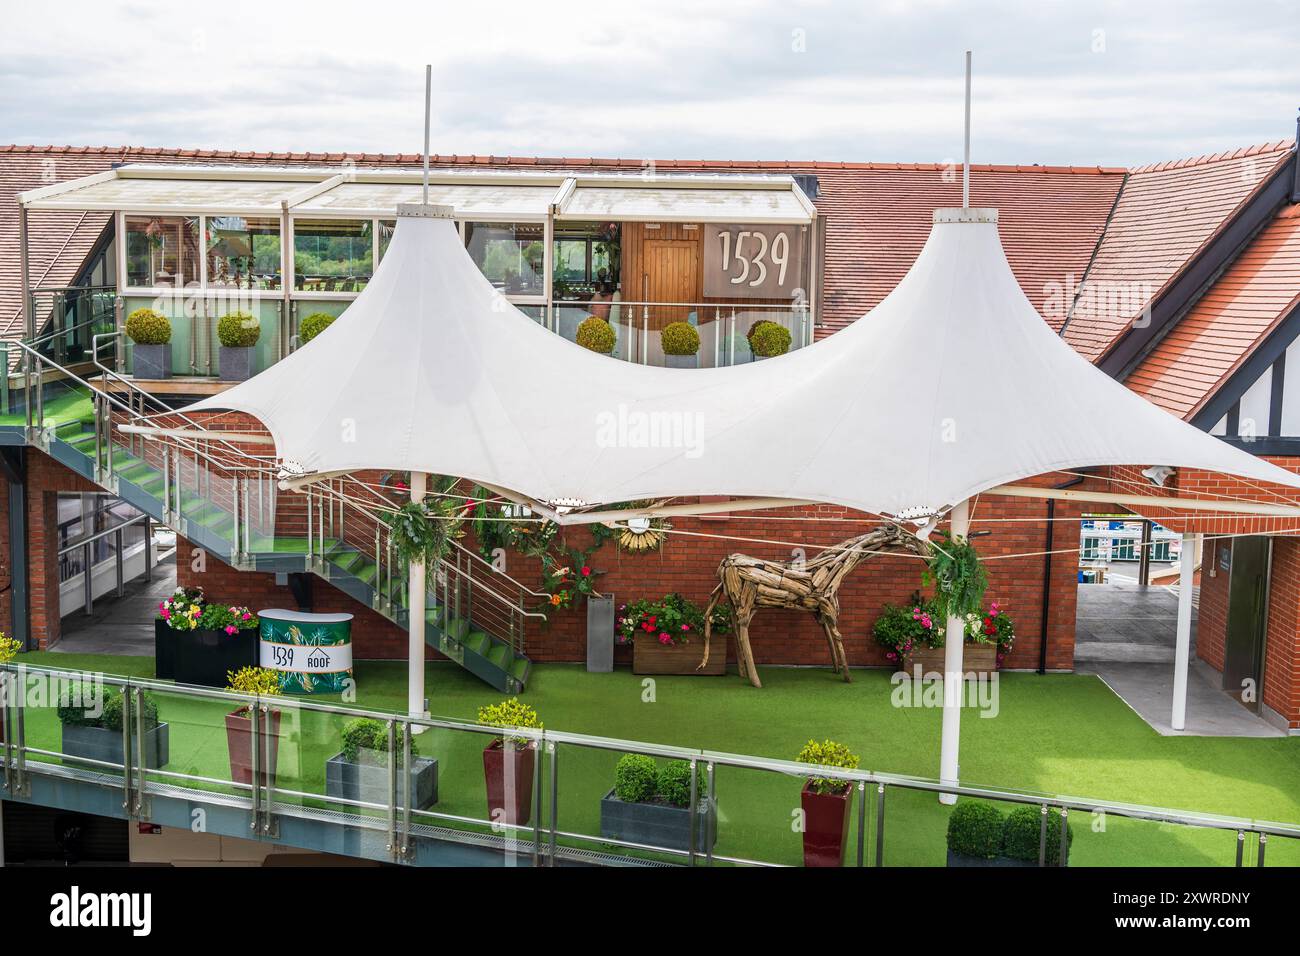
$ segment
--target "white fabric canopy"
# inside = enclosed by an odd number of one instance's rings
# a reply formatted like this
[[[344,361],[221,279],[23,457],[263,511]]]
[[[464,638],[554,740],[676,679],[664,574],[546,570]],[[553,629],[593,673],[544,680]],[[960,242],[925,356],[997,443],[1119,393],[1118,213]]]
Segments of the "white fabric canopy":
[[[1145,401],[1086,361],[1054,334],[1023,294],[1000,247],[994,210],[941,210],[924,249],[902,282],[867,316],[828,339],[778,358],[731,368],[682,370],[638,366],[592,353],[549,332],[505,301],[471,262],[450,219],[403,217],[373,281],[339,319],[319,337],[251,380],[193,407],[247,411],[268,425],[281,457],[320,473],[379,468],[455,475],[508,490],[539,502],[609,503],[676,496],[733,495],[826,501],[880,514],[942,509],[1000,484],[1057,470],[1112,464],[1190,466],[1300,488],[1299,477],[1211,437]]]

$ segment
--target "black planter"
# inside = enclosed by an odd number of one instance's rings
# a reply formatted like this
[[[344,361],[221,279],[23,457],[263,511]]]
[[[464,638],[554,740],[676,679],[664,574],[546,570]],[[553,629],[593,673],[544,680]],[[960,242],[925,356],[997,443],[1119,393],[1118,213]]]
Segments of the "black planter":
[[[332,797],[388,805],[388,767],[372,762],[348,762],[340,752],[326,761],[326,794]],[[413,756],[409,774],[413,809],[425,809],[437,803],[438,762],[435,758]],[[399,807],[404,799],[405,787],[400,767],[396,783],[396,799]]]
[[[951,868],[1025,868],[1038,866],[1037,861],[1028,861],[1002,856],[989,859],[967,856],[948,849],[947,856],[947,866]]]
[[[600,831],[602,837],[647,845],[685,851],[689,849],[691,817],[688,808],[662,803],[630,803],[620,800],[612,788],[600,803]],[[716,806],[701,798],[697,803],[696,824],[696,849],[701,852],[706,846],[706,832],[711,834],[711,844],[717,844]]]
[[[180,634],[168,626],[166,621],[159,619],[154,620],[155,666],[155,677],[159,679],[174,679],[174,658],[175,638]]]
[[[81,757],[120,765],[124,763],[122,731],[100,727],[64,724],[62,728],[62,750],[65,755]],[[144,734],[144,764],[146,768],[155,769],[166,766],[169,760],[169,725],[163,722]],[[133,726],[131,762],[133,766],[137,760]]]
[[[251,628],[241,630],[231,636],[222,631],[171,631],[173,671],[172,677],[179,683],[225,688],[228,683],[227,674],[246,666],[256,666],[258,662],[258,629]]]

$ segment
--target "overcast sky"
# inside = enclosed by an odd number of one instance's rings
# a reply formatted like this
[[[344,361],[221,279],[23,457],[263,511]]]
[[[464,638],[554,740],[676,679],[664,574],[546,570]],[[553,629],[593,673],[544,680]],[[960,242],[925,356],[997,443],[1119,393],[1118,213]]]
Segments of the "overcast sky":
[[[712,0],[493,2],[296,2],[227,0],[217,3],[90,0],[10,3],[0,41],[0,142],[228,148],[232,149],[418,152],[422,134],[423,63],[434,63],[433,152],[679,158],[943,161],[961,156],[962,51],[975,54],[973,158],[976,162],[1132,165],[1292,137],[1300,98],[1300,29],[1292,0],[983,3],[930,0],[717,3]]]

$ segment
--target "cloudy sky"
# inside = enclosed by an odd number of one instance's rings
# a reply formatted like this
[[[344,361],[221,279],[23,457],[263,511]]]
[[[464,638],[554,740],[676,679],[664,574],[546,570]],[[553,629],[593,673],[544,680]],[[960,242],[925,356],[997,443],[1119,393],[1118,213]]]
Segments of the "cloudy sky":
[[[951,0],[745,0],[731,4],[705,0],[517,2],[224,0],[220,3],[64,0],[8,6],[0,42],[0,142],[201,147],[236,149],[419,152],[424,63],[434,65],[434,152],[671,158],[945,161],[961,155],[962,52],[971,47],[975,56],[973,159],[984,162],[1131,165],[1291,137],[1300,100],[1300,30],[1291,0],[980,3]]]

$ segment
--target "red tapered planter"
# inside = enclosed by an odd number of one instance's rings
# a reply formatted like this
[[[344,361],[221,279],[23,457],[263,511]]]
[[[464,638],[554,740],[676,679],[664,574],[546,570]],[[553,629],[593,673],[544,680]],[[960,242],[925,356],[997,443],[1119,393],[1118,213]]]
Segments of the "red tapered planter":
[[[252,784],[253,778],[251,719],[245,707],[226,715],[226,723],[231,780],[238,783]],[[280,710],[271,708],[259,725],[259,737],[263,747],[259,777],[259,785],[265,787],[274,784],[280,734]],[[269,732],[270,738],[269,743],[265,739]]]
[[[801,804],[804,814],[804,867],[842,867],[848,832],[848,822],[852,799],[852,788],[847,786],[841,793],[819,794],[812,790],[811,780],[805,784],[801,794]]]
[[[508,752],[502,739],[496,739],[483,750],[489,820],[524,826],[530,822],[535,768],[536,744],[518,745]],[[507,780],[511,781],[512,789],[507,791]]]

